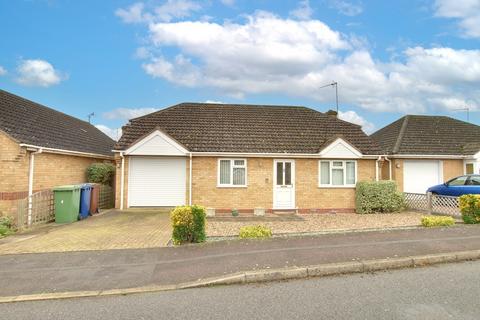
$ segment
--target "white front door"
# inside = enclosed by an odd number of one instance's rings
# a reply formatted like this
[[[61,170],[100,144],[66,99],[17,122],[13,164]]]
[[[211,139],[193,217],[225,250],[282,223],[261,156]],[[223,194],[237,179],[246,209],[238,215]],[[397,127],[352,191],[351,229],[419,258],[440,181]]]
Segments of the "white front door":
[[[295,209],[295,164],[294,160],[274,160],[274,176],[273,178],[274,182],[273,193],[274,191],[273,197],[274,201],[273,206],[274,209]]]

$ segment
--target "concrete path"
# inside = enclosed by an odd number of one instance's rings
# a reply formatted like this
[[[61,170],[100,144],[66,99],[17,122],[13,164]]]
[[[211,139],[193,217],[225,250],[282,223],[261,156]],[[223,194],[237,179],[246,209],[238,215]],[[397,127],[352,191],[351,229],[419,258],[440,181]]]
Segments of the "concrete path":
[[[129,250],[117,250],[11,255],[0,256],[0,296],[54,292],[115,289],[154,285],[168,285],[239,272],[262,269],[312,265],[360,260],[400,257],[480,249],[480,228],[476,226],[460,226],[449,228],[404,230],[326,235],[313,237],[279,238],[268,240],[239,240],[175,247]]]
[[[64,225],[49,224],[41,228],[7,237],[0,241],[0,254],[36,253],[96,250],[125,249],[148,248],[166,246],[171,236],[171,228],[168,210],[130,210],[121,211],[112,210],[112,211],[70,224]]]

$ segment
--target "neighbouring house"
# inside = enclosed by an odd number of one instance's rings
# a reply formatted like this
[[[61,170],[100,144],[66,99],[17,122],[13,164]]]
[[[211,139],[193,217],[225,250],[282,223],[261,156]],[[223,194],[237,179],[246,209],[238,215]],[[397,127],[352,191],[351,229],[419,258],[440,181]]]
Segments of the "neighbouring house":
[[[168,207],[186,204],[196,204],[215,209],[217,213],[228,213],[235,208],[241,213],[252,213],[255,208],[262,208],[269,212],[273,210],[296,210],[301,213],[338,211],[353,212],[355,207],[355,184],[361,180],[375,180],[379,174],[377,165],[381,150],[375,141],[363,132],[360,126],[338,119],[335,112],[323,113],[305,107],[192,103],[183,103],[131,120],[123,129],[123,135],[115,146],[117,166],[116,189],[116,204],[117,208],[142,207]]]
[[[381,171],[381,179],[395,179],[401,191],[415,193],[425,193],[428,187],[447,181],[457,176],[465,174],[480,173],[480,126],[444,116],[407,115],[370,135],[381,146],[389,161],[384,161]]]
[[[0,214],[13,216],[18,200],[27,198],[29,194],[59,185],[81,183],[86,182],[86,167],[95,162],[112,161],[114,141],[91,124],[2,90],[0,90]]]

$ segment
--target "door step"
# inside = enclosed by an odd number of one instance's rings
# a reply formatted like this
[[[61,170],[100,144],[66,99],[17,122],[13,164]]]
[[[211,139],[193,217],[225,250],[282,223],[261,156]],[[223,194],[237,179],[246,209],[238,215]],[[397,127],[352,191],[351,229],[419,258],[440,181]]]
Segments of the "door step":
[[[297,210],[293,209],[275,209],[277,210],[272,210],[272,214],[277,215],[282,215],[280,216],[287,215],[295,215],[297,214]]]

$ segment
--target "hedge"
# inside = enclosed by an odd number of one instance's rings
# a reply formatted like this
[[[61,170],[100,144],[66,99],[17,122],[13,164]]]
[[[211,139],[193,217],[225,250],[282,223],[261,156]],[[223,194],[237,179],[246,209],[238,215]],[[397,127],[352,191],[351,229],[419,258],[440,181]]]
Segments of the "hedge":
[[[115,174],[115,166],[109,163],[94,163],[87,168],[87,176],[88,182],[94,183],[98,183],[106,185],[112,185],[113,181],[113,178]]]
[[[480,223],[480,195],[467,194],[469,195],[462,195],[459,199],[459,205],[462,216],[463,221],[467,224],[476,224]]]
[[[362,181],[357,183],[356,188],[356,212],[361,214],[380,213],[398,212],[404,209],[405,203],[403,193],[397,191],[397,187],[395,181]]]
[[[204,242],[206,238],[205,227],[206,221],[205,223],[206,217],[205,208],[193,205],[195,206],[180,206],[175,208],[170,214],[171,221],[173,230],[172,235],[173,243],[177,245],[190,242],[191,243],[195,243]]]
[[[455,224],[455,221],[453,217],[445,216],[423,216],[421,220],[422,225],[425,227],[447,226],[451,226]]]
[[[255,225],[257,226],[247,226],[240,228],[239,235],[240,238],[268,238],[272,236],[272,232],[271,229],[265,226],[259,225]]]

